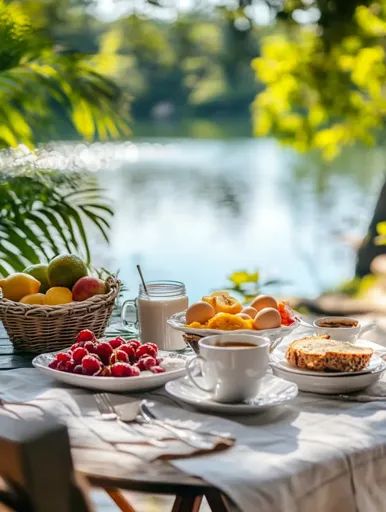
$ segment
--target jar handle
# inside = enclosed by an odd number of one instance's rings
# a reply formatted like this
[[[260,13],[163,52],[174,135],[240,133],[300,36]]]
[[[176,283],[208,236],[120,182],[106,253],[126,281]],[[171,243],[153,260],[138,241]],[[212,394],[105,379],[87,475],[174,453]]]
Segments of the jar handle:
[[[122,307],[121,314],[121,321],[123,325],[126,329],[138,332],[138,316],[137,299],[132,299],[124,302]]]

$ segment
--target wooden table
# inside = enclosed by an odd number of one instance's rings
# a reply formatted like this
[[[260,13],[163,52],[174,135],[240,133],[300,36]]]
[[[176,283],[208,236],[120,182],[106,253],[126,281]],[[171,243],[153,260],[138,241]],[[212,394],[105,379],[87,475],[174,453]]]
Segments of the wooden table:
[[[151,493],[171,494],[176,496],[172,512],[198,512],[204,494],[213,512],[226,512],[227,508],[219,491],[201,479],[187,475],[166,462],[160,461],[145,463],[128,454],[117,453],[103,454],[103,458],[92,449],[73,449],[73,455],[76,470],[85,475],[91,484],[105,489],[124,512],[134,512],[134,510],[117,489],[121,489]],[[31,367],[33,354],[18,352],[14,350],[3,327],[0,322],[0,371],[21,368]]]

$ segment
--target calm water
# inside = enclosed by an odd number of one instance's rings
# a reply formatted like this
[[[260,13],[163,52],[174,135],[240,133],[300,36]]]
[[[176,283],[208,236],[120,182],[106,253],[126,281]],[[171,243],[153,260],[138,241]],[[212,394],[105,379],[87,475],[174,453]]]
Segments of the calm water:
[[[97,238],[93,239],[94,263],[115,270],[120,269],[120,275],[134,294],[138,282],[134,264],[141,263],[147,279],[174,279],[186,282],[191,297],[195,299],[211,289],[225,286],[230,272],[241,269],[260,270],[263,279],[280,278],[288,282],[272,291],[287,294],[313,296],[351,276],[354,268],[354,252],[347,239],[364,235],[383,177],[385,153],[382,149],[351,149],[331,165],[322,164],[315,155],[298,155],[272,141],[241,138],[193,139],[185,138],[150,138],[117,144],[92,144],[67,143],[51,145],[42,165],[66,168],[74,165],[94,171],[112,199],[116,212],[112,223],[111,246],[107,247]]]
[[[210,289],[224,286],[231,271],[240,269],[259,270],[263,278],[280,278],[288,282],[275,290],[281,293],[313,296],[351,276],[353,272],[355,255],[348,238],[363,236],[383,177],[384,152],[377,150],[351,150],[332,165],[326,167],[314,156],[299,156],[269,140],[256,140],[245,138],[220,140],[158,139],[141,140],[132,145],[106,147],[106,164],[100,165],[99,178],[113,199],[116,210],[113,226],[111,248],[98,251],[97,258],[112,269],[119,268],[124,281],[136,289],[135,263],[140,263],[148,279],[177,279],[186,283],[191,297],[197,298]]]

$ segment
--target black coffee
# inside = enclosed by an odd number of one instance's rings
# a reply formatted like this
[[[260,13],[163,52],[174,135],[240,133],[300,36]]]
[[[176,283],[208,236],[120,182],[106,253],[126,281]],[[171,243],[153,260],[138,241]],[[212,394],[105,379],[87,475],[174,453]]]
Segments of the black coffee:
[[[227,341],[229,342],[226,341],[222,342],[217,342],[215,345],[215,346],[225,348],[252,348],[256,347],[256,345],[252,343],[244,342],[239,343],[235,342]]]

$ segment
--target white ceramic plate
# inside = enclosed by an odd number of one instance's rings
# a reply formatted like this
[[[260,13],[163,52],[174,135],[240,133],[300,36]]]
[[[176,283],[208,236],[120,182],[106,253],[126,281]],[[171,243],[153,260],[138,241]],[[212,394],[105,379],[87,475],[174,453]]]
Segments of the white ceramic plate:
[[[284,326],[278,328],[261,330],[245,329],[234,330],[234,331],[214,329],[197,329],[186,326],[185,311],[172,315],[167,321],[168,325],[177,330],[189,334],[193,334],[201,336],[206,336],[218,334],[228,334],[232,332],[258,335],[263,336],[267,336],[272,339],[285,336],[295,329],[299,324],[299,319],[296,318],[294,322],[291,326]]]
[[[154,374],[149,371],[141,372],[141,375],[137,377],[100,377],[88,376],[63,372],[49,368],[48,365],[53,359],[56,352],[41,354],[37,356],[33,359],[32,364],[43,373],[57,380],[73,386],[115,392],[134,392],[147,390],[162,386],[167,382],[173,379],[179,378],[185,374],[185,366],[186,362],[191,356],[175,353],[160,351],[159,356],[164,359],[160,365],[166,368],[166,372],[158,374]]]
[[[166,391],[174,397],[195,407],[200,410],[217,413],[236,415],[255,414],[285,403],[297,397],[298,389],[295,384],[276,377],[272,375],[267,374],[263,379],[259,393],[255,398],[247,402],[236,404],[232,404],[216,402],[212,400],[210,394],[200,390],[193,385],[187,377],[182,378],[168,382],[165,387]],[[196,377],[198,381],[201,377]]]
[[[286,370],[272,363],[272,370],[275,375],[294,383],[298,386],[299,390],[304,391],[322,394],[344,394],[362,390],[378,381],[386,367],[386,363],[382,360],[378,367],[371,372],[365,373],[340,375],[340,377],[335,377],[328,374],[321,375],[317,372],[312,372],[312,374],[303,374]]]
[[[309,376],[317,375],[321,377],[327,377],[325,378],[333,377],[338,378],[336,377],[359,375],[359,374],[370,373],[378,368],[384,361],[378,356],[374,354],[371,358],[369,363],[367,367],[360,371],[352,372],[318,372],[311,370],[298,368],[290,365],[286,359],[277,359],[273,356],[271,365],[275,365],[275,367],[288,372]]]
[[[378,354],[384,355],[385,351],[384,347],[368,340],[359,339],[356,344],[373,348],[375,352],[371,359],[368,367],[360,372],[345,372],[323,373],[310,370],[304,370],[290,366],[286,361],[285,354],[287,347],[292,340],[284,343],[276,348],[271,355],[271,365],[273,373],[277,376],[297,384],[299,390],[323,394],[335,394],[355,392],[363,389],[373,384],[379,379],[386,368],[386,364]]]

